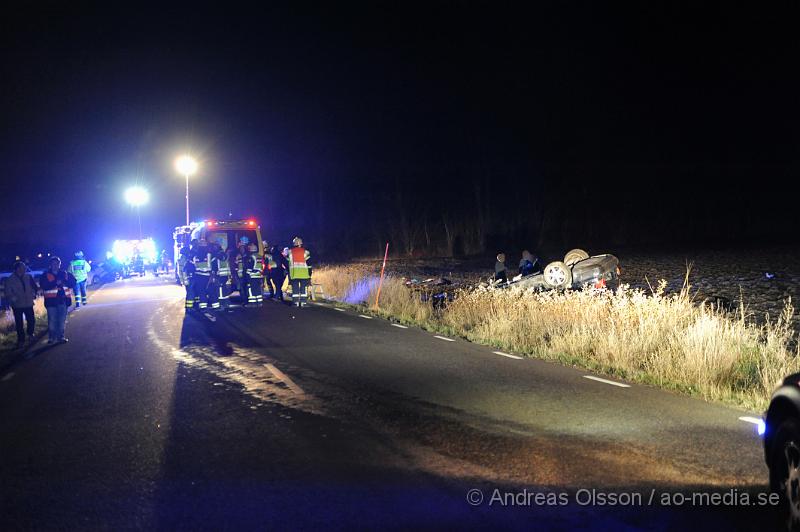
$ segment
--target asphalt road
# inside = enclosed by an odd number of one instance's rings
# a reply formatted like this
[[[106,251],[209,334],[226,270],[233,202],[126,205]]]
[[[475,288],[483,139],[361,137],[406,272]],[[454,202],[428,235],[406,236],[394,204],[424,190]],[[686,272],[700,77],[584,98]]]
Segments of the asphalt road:
[[[766,495],[767,472],[755,426],[738,418],[752,414],[635,384],[625,387],[587,378],[590,373],[542,361],[513,358],[480,346],[323,305],[300,309],[267,301],[262,309],[236,309],[226,314],[184,315],[181,287],[153,278],[112,283],[93,293],[88,306],[70,315],[65,346],[35,345],[28,358],[0,374],[0,529],[253,529],[358,528],[657,529],[768,529],[777,522],[773,508],[757,504]]]

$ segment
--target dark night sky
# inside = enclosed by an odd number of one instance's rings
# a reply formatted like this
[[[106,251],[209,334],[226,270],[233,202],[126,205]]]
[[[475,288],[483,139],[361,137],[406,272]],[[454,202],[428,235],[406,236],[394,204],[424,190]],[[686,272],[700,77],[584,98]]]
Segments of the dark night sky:
[[[108,7],[101,11],[61,6],[4,17],[0,34],[3,85],[0,193],[4,215],[0,244],[103,251],[115,237],[135,236],[135,216],[122,200],[122,190],[138,180],[150,189],[153,202],[141,210],[144,229],[162,241],[183,218],[183,180],[171,169],[174,156],[188,148],[203,161],[191,193],[193,218],[257,215],[269,238],[287,240],[297,232],[328,252],[369,253],[384,239],[397,240],[406,225],[422,240],[422,221],[437,242],[447,219],[466,228],[478,217],[484,221],[489,240],[522,247],[530,241],[603,245],[742,243],[771,236],[781,240],[796,234],[799,106],[797,8],[788,3],[737,9],[724,3],[612,8],[566,3],[446,2],[342,5],[331,3],[252,9],[232,6],[200,12],[197,7]],[[612,223],[616,228],[608,232],[592,227]]]

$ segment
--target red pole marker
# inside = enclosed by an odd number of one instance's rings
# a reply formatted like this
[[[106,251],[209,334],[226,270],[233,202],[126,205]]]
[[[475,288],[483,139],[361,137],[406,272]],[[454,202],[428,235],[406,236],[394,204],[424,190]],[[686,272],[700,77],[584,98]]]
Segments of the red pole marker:
[[[386,248],[380,277],[378,290],[376,296],[375,309],[379,308],[379,301],[384,275],[386,263],[388,256],[389,242],[386,243]]]

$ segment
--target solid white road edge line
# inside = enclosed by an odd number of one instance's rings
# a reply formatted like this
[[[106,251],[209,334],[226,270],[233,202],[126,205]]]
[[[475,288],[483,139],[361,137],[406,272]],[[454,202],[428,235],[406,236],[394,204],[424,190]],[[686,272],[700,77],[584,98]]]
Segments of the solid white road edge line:
[[[285,383],[290,390],[297,394],[302,395],[306,393],[286,375],[272,364],[267,363],[263,365],[276,377]]]
[[[612,381],[593,376],[587,375],[584,378],[616,386],[625,388],[629,388],[631,386],[630,385],[622,383]]]
[[[374,319],[370,316],[367,316],[367,315],[360,314],[359,317],[366,319]]]
[[[743,416],[738,418],[739,420],[757,425],[761,424],[763,421],[760,419],[753,417],[747,416]]]
[[[435,335],[434,338],[435,338],[446,341],[452,342],[456,341],[455,340],[441,336]]]
[[[334,307],[334,310],[341,312],[345,312],[345,309],[340,308],[336,307]]]
[[[391,325],[395,327],[403,329],[407,329],[409,327],[400,324],[392,323]]]
[[[15,375],[15,373],[14,372],[10,372],[4,376],[1,380],[3,382],[7,381],[14,377]]]
[[[521,360],[524,358],[522,357],[506,353],[499,351],[495,351],[492,353],[502,356],[507,357],[512,359]]]

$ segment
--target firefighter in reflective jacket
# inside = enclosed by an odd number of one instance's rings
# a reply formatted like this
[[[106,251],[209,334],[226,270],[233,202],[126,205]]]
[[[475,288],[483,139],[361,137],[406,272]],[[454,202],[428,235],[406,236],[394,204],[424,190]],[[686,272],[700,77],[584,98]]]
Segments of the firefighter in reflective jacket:
[[[229,310],[230,282],[231,272],[228,253],[222,250],[220,244],[215,244],[212,253],[212,276],[214,280],[213,284],[216,292],[215,299],[216,307],[212,303],[212,308],[216,308],[222,310]]]
[[[84,258],[84,253],[78,250],[74,255],[74,259],[69,263],[67,271],[73,275],[76,281],[75,294],[75,303],[76,309],[86,305],[87,301],[86,294],[86,286],[89,272],[91,271],[91,266]]]
[[[183,247],[180,252],[180,256],[178,261],[180,266],[180,280],[186,291],[185,308],[190,310],[195,308],[193,280],[195,269],[194,263],[190,260],[190,251],[188,247]]]
[[[303,247],[303,243],[301,237],[295,237],[293,240],[294,247],[290,250],[287,257],[289,268],[289,276],[292,288],[292,300],[295,305],[299,307],[307,304],[307,290],[311,277],[311,269],[309,265],[310,253]]]
[[[247,249],[247,253],[242,261],[243,277],[245,281],[247,294],[247,304],[261,306],[263,302],[263,283],[262,260],[258,253],[258,249],[255,243],[251,243]]]
[[[195,301],[199,310],[204,310],[208,308],[209,304],[209,288],[211,277],[211,255],[205,239],[201,239],[198,244],[192,255],[192,260],[195,270],[192,283]]]

